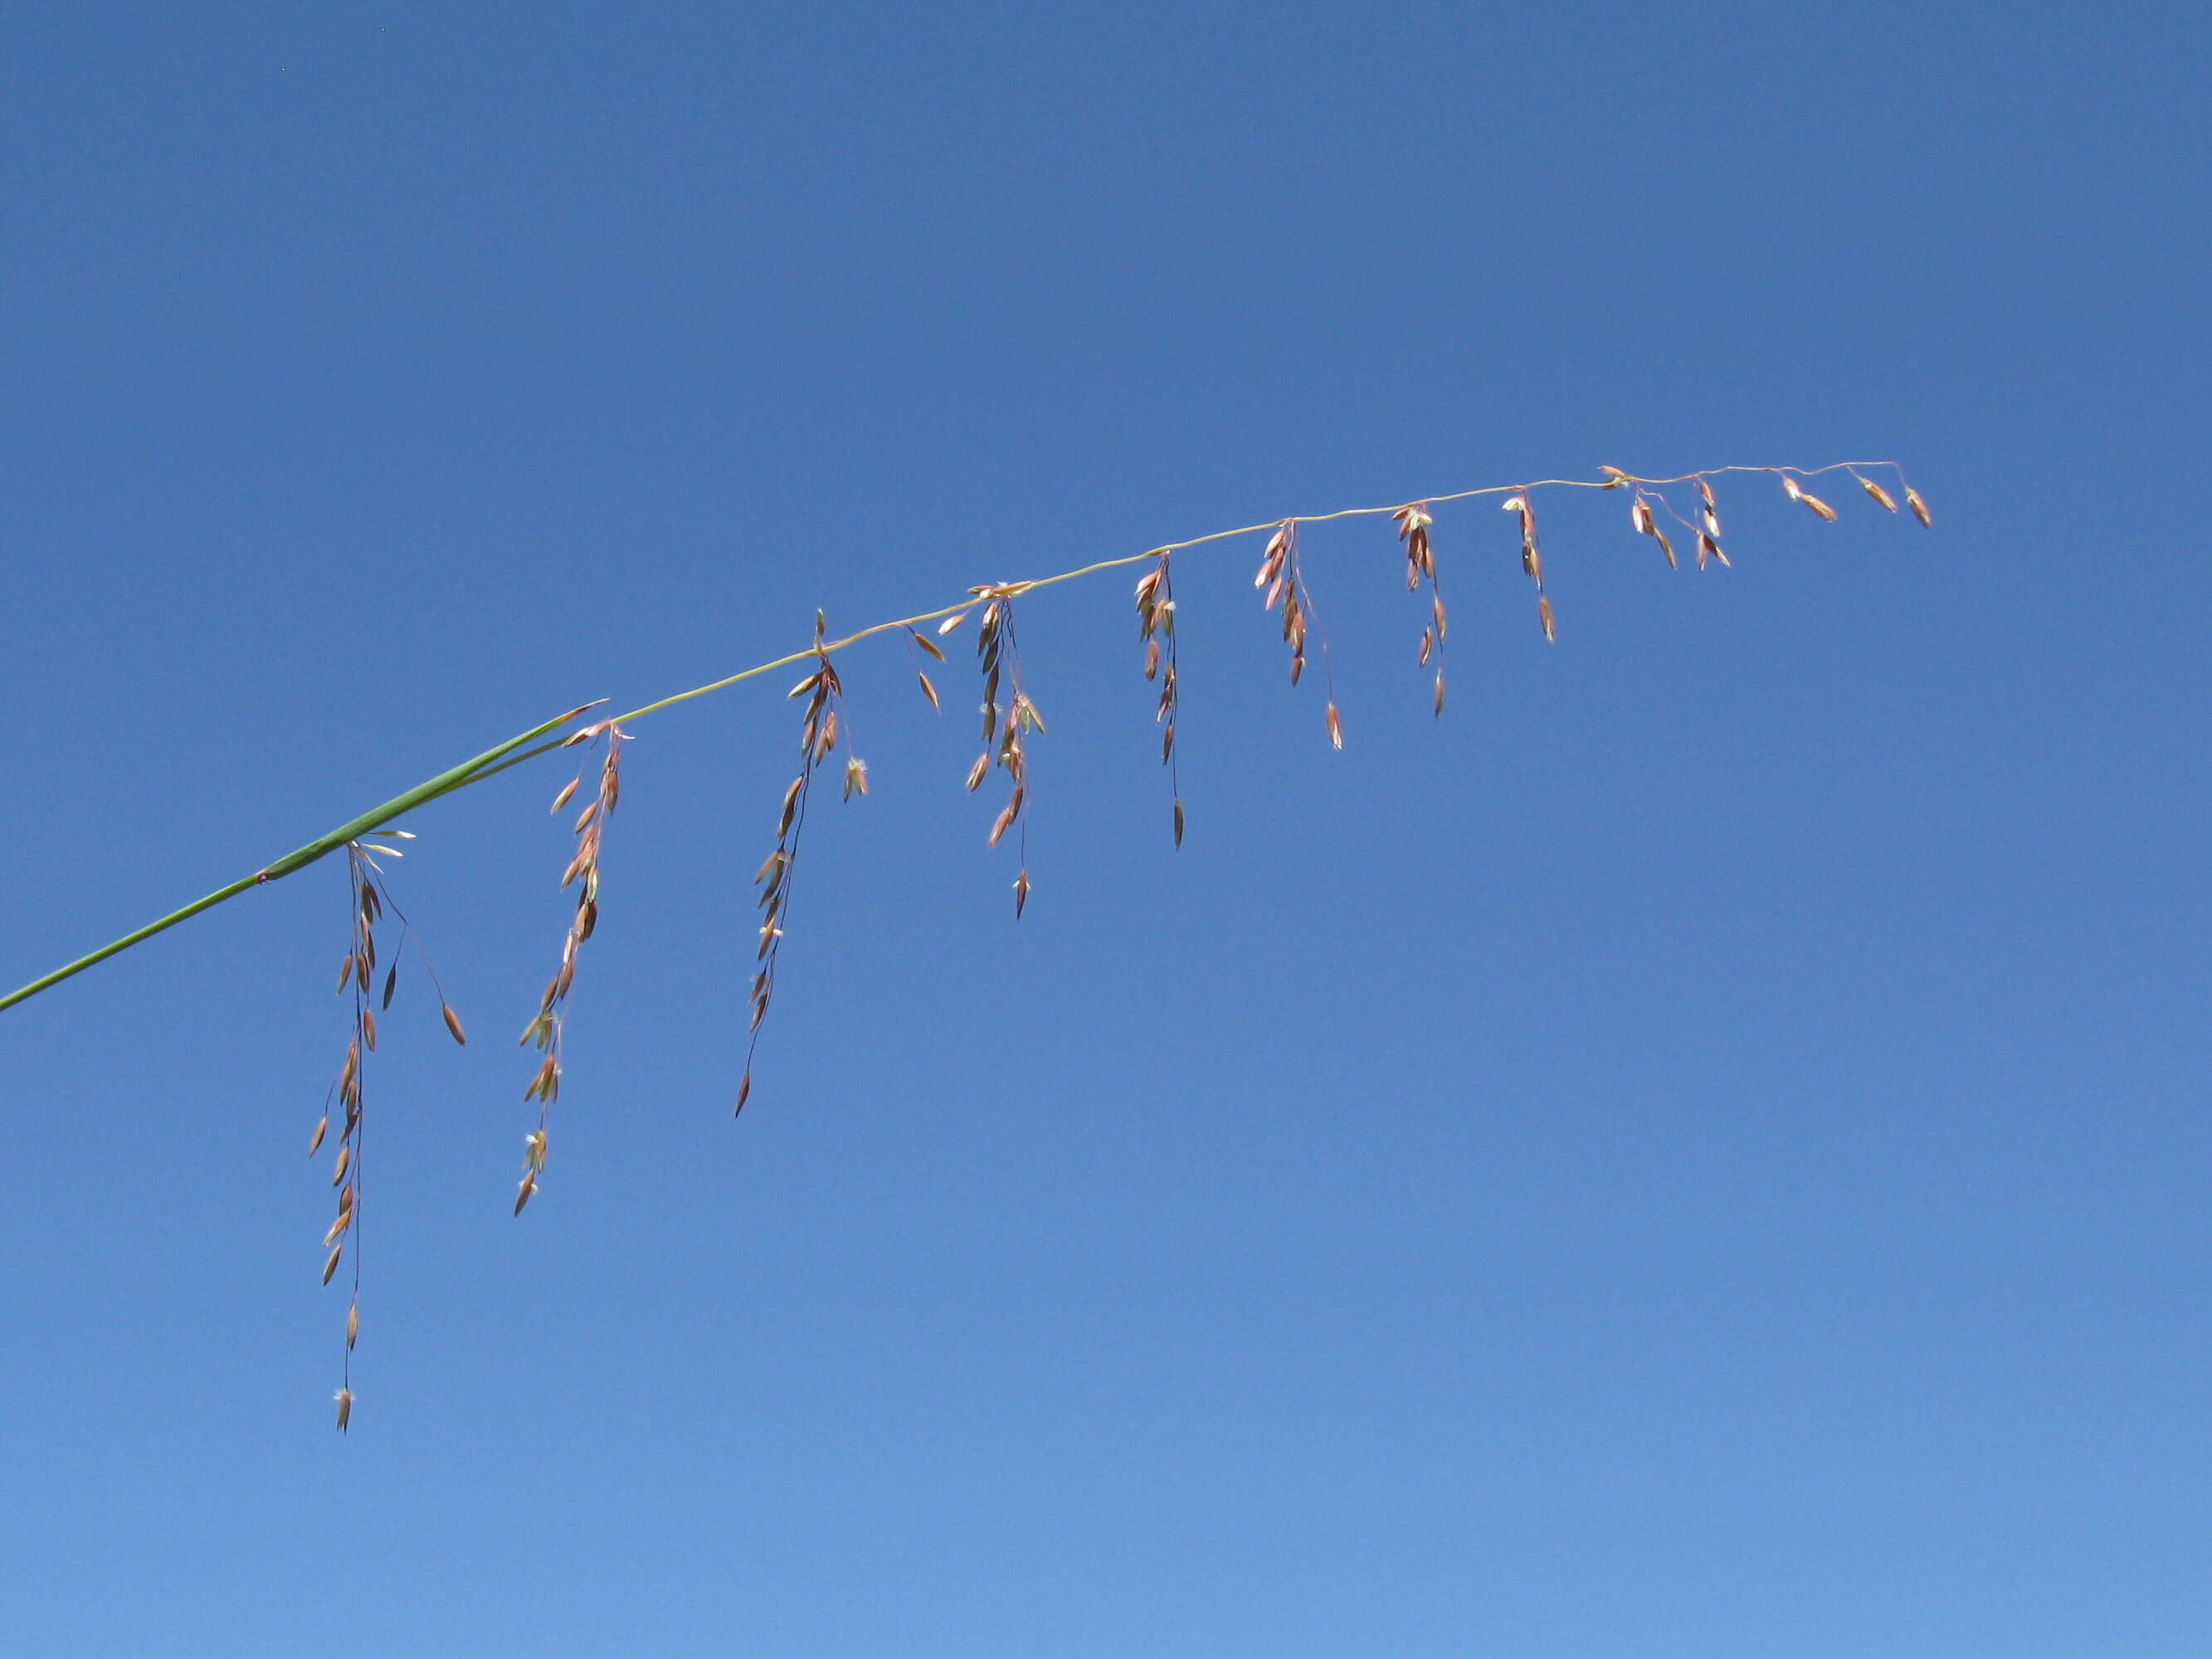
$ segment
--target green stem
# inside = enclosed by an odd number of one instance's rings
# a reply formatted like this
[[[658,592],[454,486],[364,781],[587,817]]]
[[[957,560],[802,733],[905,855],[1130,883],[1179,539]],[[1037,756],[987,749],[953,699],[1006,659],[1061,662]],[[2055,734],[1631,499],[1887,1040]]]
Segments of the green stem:
[[[489,775],[514,750],[550,732],[582,712],[580,708],[544,723],[434,776],[264,867],[33,981],[0,999],[2,1011],[245,891],[292,873],[412,810]]]

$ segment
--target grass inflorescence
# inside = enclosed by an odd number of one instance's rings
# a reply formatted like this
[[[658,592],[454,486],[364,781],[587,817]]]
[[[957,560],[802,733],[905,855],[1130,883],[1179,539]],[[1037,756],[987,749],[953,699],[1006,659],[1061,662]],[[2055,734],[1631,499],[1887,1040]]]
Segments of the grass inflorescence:
[[[849,713],[836,655],[880,634],[899,633],[915,656],[916,683],[933,709],[942,702],[929,665],[946,661],[939,640],[974,623],[981,746],[964,780],[970,793],[999,770],[1009,789],[986,835],[989,846],[1015,838],[1014,912],[1022,915],[1030,892],[1027,838],[1032,812],[1030,743],[1045,726],[1025,684],[1016,611],[1036,590],[1142,563],[1134,593],[1146,680],[1156,683],[1161,758],[1170,772],[1174,842],[1180,847],[1186,823],[1176,748],[1181,684],[1173,562],[1177,553],[1248,536],[1266,537],[1254,580],[1266,611],[1278,614],[1293,687],[1304,678],[1310,636],[1320,650],[1327,689],[1323,728],[1333,748],[1344,747],[1344,727],[1301,556],[1301,529],[1340,520],[1389,515],[1406,560],[1407,587],[1428,598],[1417,657],[1430,674],[1431,714],[1442,716],[1446,619],[1433,542],[1437,507],[1493,495],[1516,524],[1522,572],[1533,586],[1540,629],[1547,642],[1558,638],[1534,504],[1539,491],[1626,491],[1631,532],[1655,544],[1670,570],[1680,566],[1671,526],[1692,539],[1698,570],[1728,567],[1716,480],[1753,472],[1778,479],[1784,495],[1825,523],[1841,515],[1808,482],[1842,472],[1878,507],[1933,525],[1927,502],[1893,463],[1849,462],[1814,468],[1731,466],[1650,478],[1607,466],[1599,479],[1547,479],[1431,495],[1395,505],[1292,515],[1202,535],[1025,580],[976,584],[960,600],[830,638],[820,611],[808,647],[617,714],[574,724],[597,704],[569,710],[422,783],[263,868],[0,997],[3,1010],[209,908],[343,849],[349,874],[349,941],[337,987],[351,1003],[348,1049],[310,1148],[320,1152],[336,1110],[340,1124],[331,1171],[337,1212],[323,1241],[323,1280],[330,1283],[349,1253],[353,1268],[337,1426],[347,1428],[353,1407],[350,1362],[360,1325],[360,1237],[364,1075],[398,979],[398,951],[381,958],[379,933],[388,915],[413,937],[391,899],[384,861],[401,857],[394,822],[410,811],[559,748],[584,748],[586,761],[551,803],[556,814],[586,795],[572,826],[575,846],[560,884],[577,890],[558,963],[520,1040],[540,1054],[524,1093],[538,1107],[513,1207],[518,1216],[537,1192],[545,1165],[550,1108],[560,1094],[568,1002],[578,954],[598,927],[605,830],[619,800],[621,759],[632,722],[795,664],[805,669],[789,696],[801,702],[799,764],[779,805],[774,846],[755,877],[761,916],[749,989],[747,1053],[736,1097],[739,1112],[750,1095],[758,1038],[777,981],[807,809],[820,770],[842,747],[843,797],[867,794],[868,769],[852,751]],[[441,1015],[456,1042],[466,1038],[441,988]]]

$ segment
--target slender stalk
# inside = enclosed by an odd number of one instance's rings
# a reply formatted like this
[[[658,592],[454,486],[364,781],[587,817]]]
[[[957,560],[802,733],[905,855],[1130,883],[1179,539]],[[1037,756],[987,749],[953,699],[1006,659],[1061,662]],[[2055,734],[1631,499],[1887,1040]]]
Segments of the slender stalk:
[[[241,893],[295,872],[412,810],[477,780],[512,751],[554,730],[582,711],[575,710],[544,723],[418,785],[264,867],[33,981],[0,999],[0,1009],[5,1009]]]
[[[581,708],[550,720],[422,783],[263,868],[0,997],[3,1011],[223,902],[304,867],[421,805],[563,745],[564,738],[528,747],[585,711]],[[617,726],[826,653],[840,651],[872,636],[963,611],[982,601],[973,592],[969,598],[930,611],[878,623],[667,696],[615,718]],[[1729,465],[1669,478],[1645,478],[1619,472],[1601,480],[1547,479],[1413,498],[1435,504],[1547,488],[1604,490],[1638,485],[1656,487],[1727,473],[1753,472],[1812,477],[1842,470],[1885,470],[1902,473],[1894,462],[1845,462],[1814,468]],[[1291,517],[1206,534],[1121,557],[1099,561],[1038,579],[1000,585],[1008,596],[1150,560],[1171,552],[1275,529],[1285,524],[1309,524],[1395,513],[1396,504]]]

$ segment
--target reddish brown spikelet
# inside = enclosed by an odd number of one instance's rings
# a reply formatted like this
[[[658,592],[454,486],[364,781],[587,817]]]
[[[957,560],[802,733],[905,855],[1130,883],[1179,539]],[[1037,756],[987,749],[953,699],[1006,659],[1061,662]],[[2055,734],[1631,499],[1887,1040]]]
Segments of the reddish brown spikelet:
[[[1344,747],[1341,722],[1337,707],[1333,701],[1327,704],[1325,711],[1325,724],[1327,732],[1333,747],[1340,750]]]
[[[1632,526],[1638,533],[1650,537],[1657,542],[1671,569],[1680,568],[1670,539],[1651,510],[1651,500],[1664,498],[1649,496],[1639,488],[1632,503]]]
[[[335,1273],[343,1253],[343,1246],[342,1241],[331,1247],[321,1273],[321,1282],[327,1285]]]
[[[1424,577],[1433,578],[1434,564],[1429,532],[1434,521],[1425,501],[1401,507],[1392,516],[1408,561],[1407,587],[1411,592]]]
[[[1932,516],[1924,501],[1916,489],[1907,486],[1905,492],[1906,505],[1923,527],[1932,527]]]
[[[1899,506],[1890,493],[1877,483],[1854,471],[1852,475],[1872,500],[1889,512],[1895,513]]]
[[[1013,884],[1017,920],[1022,915],[1030,888],[1025,868],[1019,871]]]
[[[441,1011],[444,1024],[457,1044],[466,1046],[467,1040],[462,1024],[450,1006],[441,1002]]]
[[[749,1098],[752,1080],[751,1072],[749,1066],[742,1075],[739,1087],[737,1092],[733,1116],[741,1114]]]
[[[1797,500],[1825,521],[1836,521],[1838,515],[1834,508],[1820,498],[1808,492],[1800,490],[1796,492]]]
[[[1555,628],[1553,612],[1548,599],[1540,595],[1538,605],[1540,628],[1547,642],[1555,641]]]
[[[1515,495],[1502,504],[1504,509],[1517,514],[1520,526],[1523,569],[1540,593],[1543,586],[1542,560],[1533,509],[1525,495]]]
[[[338,1431],[344,1432],[349,1429],[350,1414],[354,1397],[349,1388],[343,1388],[336,1394],[336,1427]]]
[[[941,708],[939,695],[927,672],[917,671],[917,679],[921,689],[933,710]]]

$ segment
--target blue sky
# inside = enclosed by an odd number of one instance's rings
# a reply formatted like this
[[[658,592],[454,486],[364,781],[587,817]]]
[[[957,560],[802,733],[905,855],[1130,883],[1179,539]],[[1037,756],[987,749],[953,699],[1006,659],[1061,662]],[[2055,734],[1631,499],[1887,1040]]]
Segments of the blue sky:
[[[1541,641],[1509,523],[1487,502],[1438,509],[1452,702],[1432,722],[1400,554],[1382,520],[1312,531],[1305,557],[1348,735],[1336,754],[1248,584],[1256,543],[1182,562],[1183,848],[1175,852],[1123,574],[1025,601],[1022,635],[1036,702],[1027,918],[1011,917],[1009,848],[987,852],[960,657],[933,717],[895,645],[846,667],[870,799],[818,811],[751,1104],[733,1123],[750,915],[794,733],[780,678],[639,723],[578,988],[544,1192],[511,1220],[529,1064],[515,1048],[566,924],[549,762],[426,811],[397,887],[475,1041],[459,1051],[406,984],[377,1056],[354,1431],[331,1433],[343,1291],[317,1288],[326,1170],[301,1156],[344,1041],[343,872],[318,866],[0,1017],[0,1650],[27,1655],[570,1654],[2196,1655],[2212,1617],[2204,696],[2205,20],[2193,8],[21,6],[0,46],[0,534],[9,795],[0,978],[15,984],[575,702],[642,702],[843,628],[1222,526],[1545,476],[1894,456],[1935,507],[1932,533],[1841,489],[1825,526],[1760,479],[1723,486],[1734,570],[1669,575],[1610,495],[1543,507],[1558,644]]]

